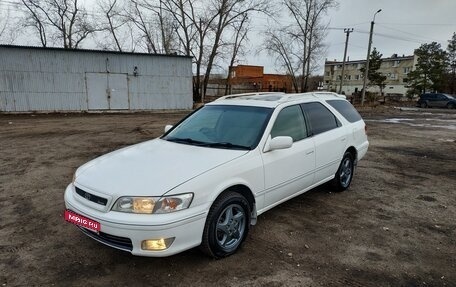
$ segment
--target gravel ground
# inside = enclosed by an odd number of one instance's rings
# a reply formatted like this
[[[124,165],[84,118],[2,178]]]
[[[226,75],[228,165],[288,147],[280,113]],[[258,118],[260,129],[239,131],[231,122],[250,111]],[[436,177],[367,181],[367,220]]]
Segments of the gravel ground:
[[[160,135],[165,124],[176,122],[187,113],[108,114],[0,115],[0,285],[6,286],[292,286],[456,286],[456,114],[454,110],[402,110],[385,107],[362,110],[367,126],[371,145],[367,155],[359,164],[350,190],[342,193],[333,193],[325,186],[310,191],[263,214],[238,253],[222,260],[213,260],[195,249],[167,258],[152,258],[138,257],[108,247],[91,240],[63,219],[63,192],[78,166],[100,155],[127,145],[147,140]]]

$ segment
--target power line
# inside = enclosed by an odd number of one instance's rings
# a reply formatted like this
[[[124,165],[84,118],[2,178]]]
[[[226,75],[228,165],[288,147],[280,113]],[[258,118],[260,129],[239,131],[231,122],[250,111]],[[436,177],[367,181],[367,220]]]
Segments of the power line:
[[[341,42],[338,42],[334,44],[328,46],[334,46],[341,45],[345,44],[345,41]]]
[[[377,36],[398,40],[415,43],[421,44],[426,41],[423,40],[411,38],[406,38],[399,36],[387,34],[375,32],[374,34]]]
[[[402,37],[394,35],[382,33],[374,32],[373,34],[381,37],[404,41],[409,42],[417,43],[421,44],[425,41],[421,40],[408,37]],[[365,34],[369,34],[369,32],[356,30],[355,32]]]
[[[349,24],[345,25],[345,27],[348,26],[358,26],[370,23],[371,22],[360,22],[362,23]],[[332,28],[337,29],[343,30],[344,28],[344,26],[337,26]]]
[[[402,37],[394,35],[382,33],[374,32],[374,35],[392,39],[404,41],[422,44],[424,39],[419,39],[408,37]],[[371,33],[369,31],[357,29],[354,29],[355,34],[356,33],[367,34]],[[340,28],[330,27],[327,29],[332,30],[344,30]]]
[[[368,48],[366,47],[365,47],[353,44],[349,43],[348,45],[351,47],[355,47],[359,49],[363,49],[364,50]]]
[[[376,24],[391,25],[398,25],[402,26],[406,25],[411,26],[456,26],[456,22],[455,24],[449,23],[394,23],[380,22],[376,22]]]
[[[399,32],[405,34],[411,35],[422,39],[436,41],[441,41],[436,39],[430,38],[425,38],[420,35],[408,32],[394,28],[392,28],[382,24],[377,24],[380,26],[387,29]]]

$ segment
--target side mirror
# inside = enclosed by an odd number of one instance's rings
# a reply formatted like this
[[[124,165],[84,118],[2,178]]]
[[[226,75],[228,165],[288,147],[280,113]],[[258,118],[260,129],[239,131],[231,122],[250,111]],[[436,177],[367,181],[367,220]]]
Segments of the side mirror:
[[[293,141],[292,137],[288,136],[277,136],[270,140],[269,146],[269,150],[271,151],[273,150],[286,149],[291,147],[293,143]]]
[[[174,126],[172,125],[166,125],[164,129],[164,132],[166,133]]]

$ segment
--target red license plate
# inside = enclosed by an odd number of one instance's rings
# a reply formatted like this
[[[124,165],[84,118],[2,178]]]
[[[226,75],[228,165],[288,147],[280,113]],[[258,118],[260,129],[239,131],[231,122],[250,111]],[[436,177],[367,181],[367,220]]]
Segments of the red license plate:
[[[64,217],[65,215],[65,220],[73,224],[78,225],[83,227],[97,232],[100,231],[101,226],[99,222],[95,221],[84,216],[78,214],[69,210],[65,210]]]

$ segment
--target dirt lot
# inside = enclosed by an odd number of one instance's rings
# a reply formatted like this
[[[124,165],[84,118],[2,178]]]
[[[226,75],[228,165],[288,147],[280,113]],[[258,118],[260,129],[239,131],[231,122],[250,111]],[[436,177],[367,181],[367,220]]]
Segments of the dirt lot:
[[[6,286],[311,286],[456,286],[456,114],[454,110],[402,111],[390,108],[379,108],[364,111],[371,146],[366,158],[360,163],[349,191],[342,193],[333,193],[325,186],[311,191],[262,215],[238,254],[222,260],[215,260],[205,257],[197,248],[169,258],[141,258],[104,246],[86,237],[75,227],[65,222],[62,215],[64,209],[63,192],[76,167],[101,154],[160,135],[165,124],[175,122],[186,113],[67,115],[0,115],[0,285]]]

